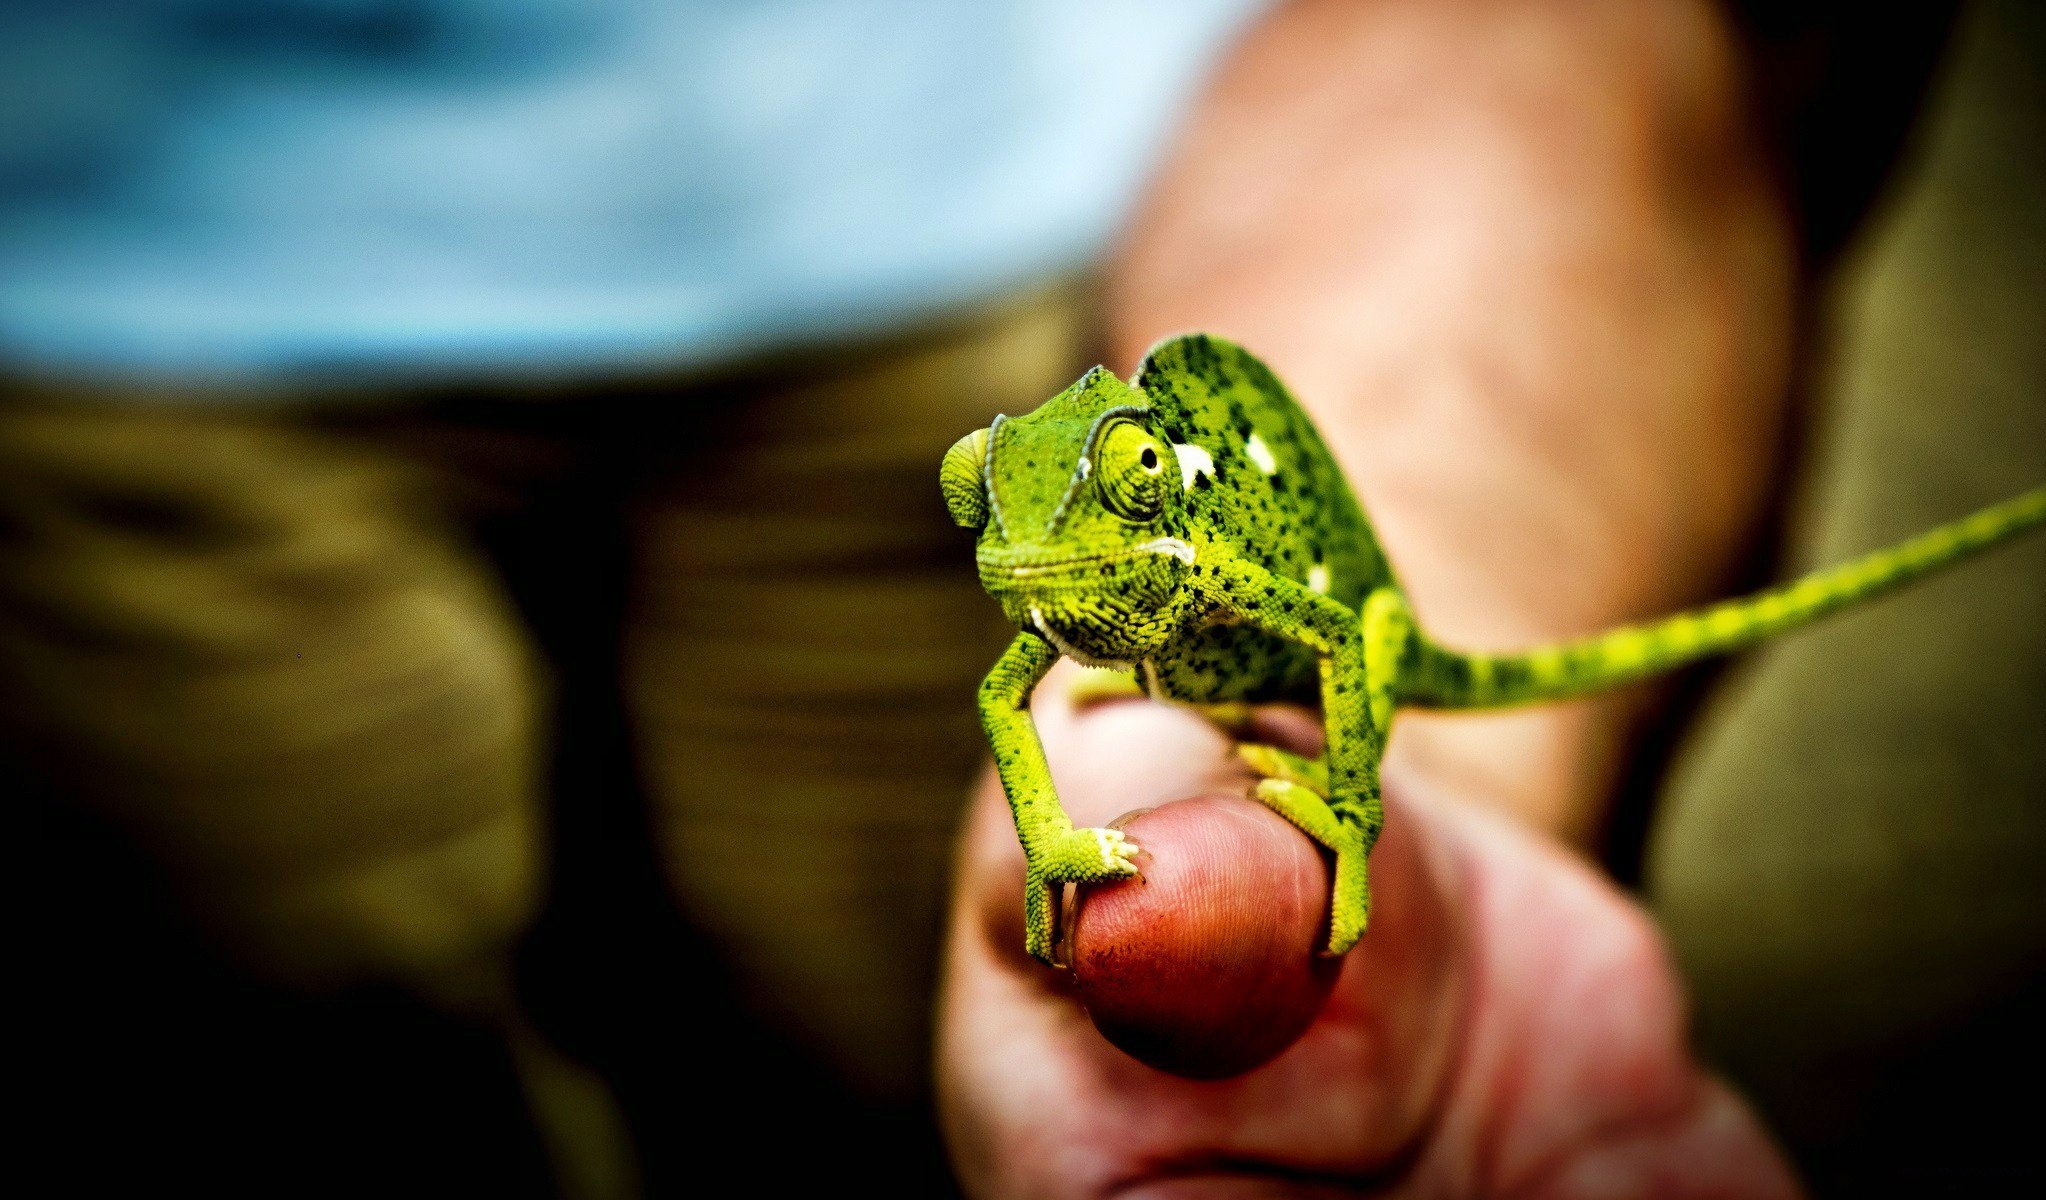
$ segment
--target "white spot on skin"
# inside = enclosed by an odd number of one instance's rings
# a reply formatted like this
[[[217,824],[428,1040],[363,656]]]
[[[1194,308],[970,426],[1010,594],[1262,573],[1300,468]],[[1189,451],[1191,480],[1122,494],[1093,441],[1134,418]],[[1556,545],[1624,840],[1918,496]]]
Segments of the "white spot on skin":
[[[1173,448],[1183,476],[1183,487],[1190,489],[1196,477],[1203,474],[1213,477],[1215,472],[1212,455],[1198,445],[1174,443]]]
[[[1269,447],[1265,444],[1260,436],[1254,433],[1245,444],[1245,452],[1266,476],[1276,475],[1279,466]]]
[[[1183,563],[1192,564],[1196,558],[1195,548],[1181,539],[1170,537],[1161,537],[1142,544],[1136,547],[1137,552],[1169,555],[1180,559]]]
[[[1324,594],[1329,591],[1330,583],[1330,577],[1325,564],[1318,562],[1308,571],[1307,586],[1313,591]]]

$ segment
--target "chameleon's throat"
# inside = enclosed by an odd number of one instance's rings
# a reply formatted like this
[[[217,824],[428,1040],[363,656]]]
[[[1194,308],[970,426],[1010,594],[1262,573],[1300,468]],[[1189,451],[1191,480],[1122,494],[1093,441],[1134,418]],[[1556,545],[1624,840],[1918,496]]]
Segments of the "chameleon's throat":
[[[1032,604],[1029,608],[1029,615],[1036,630],[1064,656],[1083,666],[1100,669],[1119,670],[1129,670],[1132,664],[1127,661],[1104,658],[1088,654],[1061,637],[1044,617],[1039,606]]]

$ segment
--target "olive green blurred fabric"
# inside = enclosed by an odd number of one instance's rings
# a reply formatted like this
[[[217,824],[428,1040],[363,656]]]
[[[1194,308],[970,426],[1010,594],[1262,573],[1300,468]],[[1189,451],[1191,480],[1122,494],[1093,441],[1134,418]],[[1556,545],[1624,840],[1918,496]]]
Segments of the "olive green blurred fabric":
[[[932,474],[946,444],[1001,411],[1025,411],[1074,377],[1087,324],[1079,287],[1054,287],[881,342],[787,358],[714,378],[335,395],[291,406],[200,394],[170,405],[96,389],[0,384],[0,779],[46,798],[28,856],[57,863],[30,886],[39,949],[16,957],[55,1029],[41,1079],[78,1097],[47,1117],[65,1136],[165,1122],[107,1106],[86,1078],[105,1070],[130,1091],[177,1094],[169,1140],[213,1172],[243,1153],[237,1121],[285,1125],[291,1164],[383,1161],[391,1131],[361,1120],[463,1074],[500,1093],[515,1064],[568,1195],[618,1195],[632,1184],[592,1062],[637,1130],[650,1192],[675,1191],[707,1143],[757,1160],[783,1122],[812,1126],[814,1153],[776,1167],[795,1191],[865,1169],[942,1193],[943,1167],[923,1104],[939,917],[959,803],[983,753],[970,696],[1005,635],[965,563],[971,539],[947,521]],[[326,1046],[369,1042],[392,1001],[352,1002],[367,990],[449,1019],[400,1021],[429,1045],[498,1038],[498,1068],[402,1051],[334,1063]],[[304,1062],[259,1107],[211,1094],[250,1061]],[[247,992],[216,977],[269,989],[264,1025],[211,1019]],[[499,1145],[463,1180],[494,1195],[521,1158]],[[103,1006],[156,1033],[109,1039],[96,1013]],[[134,945],[162,909],[193,934]],[[454,1157],[516,1131],[443,1139]],[[167,1023],[186,1050],[160,1063]]]
[[[1997,1194],[2002,1185],[2046,1179],[2038,1141],[2046,964],[2046,538],[2035,535],[1901,596],[1762,651],[1731,671],[1677,766],[1651,841],[1646,884],[1694,990],[1706,1053],[1758,1102],[1822,1194]],[[1835,281],[1818,377],[1815,422],[1783,572],[1837,561],[2046,481],[2046,6],[2002,0],[1968,10],[1928,102],[1913,154]]]

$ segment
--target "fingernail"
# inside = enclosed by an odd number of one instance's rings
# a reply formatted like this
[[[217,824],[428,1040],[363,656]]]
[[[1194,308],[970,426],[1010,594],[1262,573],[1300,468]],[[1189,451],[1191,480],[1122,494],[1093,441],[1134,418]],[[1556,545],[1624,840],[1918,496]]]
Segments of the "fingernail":
[[[1054,944],[1053,957],[1055,966],[1065,969],[1071,968],[1074,936],[1078,912],[1078,887],[1066,884],[1063,889],[1059,905],[1058,934]]]

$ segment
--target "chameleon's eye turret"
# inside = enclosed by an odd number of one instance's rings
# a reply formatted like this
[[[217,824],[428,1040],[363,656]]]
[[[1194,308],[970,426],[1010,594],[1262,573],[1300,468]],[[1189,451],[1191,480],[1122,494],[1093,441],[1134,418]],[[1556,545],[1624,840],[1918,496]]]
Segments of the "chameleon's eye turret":
[[[954,522],[964,528],[981,529],[988,519],[988,501],[984,476],[984,466],[990,430],[983,427],[959,439],[946,452],[940,468],[940,485],[945,504]]]
[[[1181,481],[1169,447],[1132,420],[1116,420],[1104,429],[1098,441],[1096,473],[1105,505],[1118,516],[1133,522],[1147,522],[1157,517]]]

